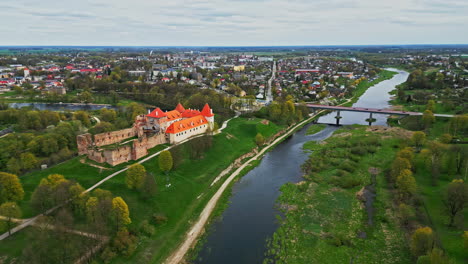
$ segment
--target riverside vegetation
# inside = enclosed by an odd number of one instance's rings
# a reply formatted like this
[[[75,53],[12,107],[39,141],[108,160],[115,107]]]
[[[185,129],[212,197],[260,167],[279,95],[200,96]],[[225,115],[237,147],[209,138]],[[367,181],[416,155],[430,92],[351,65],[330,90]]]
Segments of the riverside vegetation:
[[[443,126],[447,121],[438,118],[425,132],[419,131],[413,132],[399,128],[367,128],[360,126],[344,127],[336,131],[334,136],[321,143],[309,142],[303,148],[312,152],[308,161],[303,165],[305,181],[295,184],[287,184],[281,187],[282,193],[278,200],[284,216],[279,218],[281,225],[268,243],[269,250],[264,263],[343,263],[347,262],[374,263],[466,263],[468,257],[466,232],[468,193],[466,181],[468,165],[468,147],[450,140],[455,132],[459,138],[465,138],[468,133],[468,123],[461,120],[449,121],[448,126]],[[366,188],[376,195],[372,204],[363,204],[361,200],[367,201]],[[372,184],[372,174],[377,174]]]

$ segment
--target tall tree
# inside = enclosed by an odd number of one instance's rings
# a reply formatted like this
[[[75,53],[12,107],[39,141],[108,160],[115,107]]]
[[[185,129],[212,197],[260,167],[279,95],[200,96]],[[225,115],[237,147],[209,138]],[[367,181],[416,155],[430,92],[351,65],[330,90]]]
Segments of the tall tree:
[[[401,172],[401,173],[397,178],[396,184],[401,196],[402,200],[409,198],[416,192],[416,181],[414,177],[412,176],[412,172],[406,169]]]
[[[146,175],[146,170],[144,166],[140,164],[136,163],[136,164],[129,166],[129,167],[126,174],[126,184],[129,189],[137,189],[141,187],[144,181],[144,179]]]
[[[173,166],[173,161],[171,153],[172,152],[166,151],[161,152],[158,159],[159,164],[159,168],[165,173],[167,174],[172,168]]]
[[[417,132],[414,132],[411,139],[412,143],[418,150],[419,151],[424,143],[425,143],[426,139],[426,134],[424,132],[420,131],[415,131]]]
[[[425,129],[428,129],[432,127],[432,125],[435,121],[435,117],[432,111],[428,110],[425,110],[422,117],[422,121],[424,125]]]
[[[144,199],[149,199],[155,195],[157,191],[157,186],[156,181],[153,175],[149,174],[148,174],[145,176],[144,183],[140,188],[140,190],[142,194]]]
[[[1,215],[7,218],[7,226],[9,234],[11,235],[11,228],[13,223],[12,218],[20,218],[21,216],[21,210],[19,206],[16,203],[12,202],[7,202],[0,205],[0,215]]]
[[[255,138],[255,139],[257,146],[262,147],[265,142],[265,140],[262,134],[261,133],[257,133],[256,137]]]
[[[418,228],[413,234],[411,238],[411,242],[410,245],[412,253],[417,257],[423,255],[424,255],[428,252],[433,248],[434,240],[433,232],[431,228],[429,227],[421,227],[423,228]]]
[[[130,214],[128,207],[124,200],[120,197],[116,197],[112,199],[112,208],[113,212],[112,214],[113,216],[118,229],[122,227],[131,223]]]
[[[466,206],[468,202],[468,188],[466,184],[461,180],[453,180],[448,186],[445,192],[443,197],[443,201],[445,208],[445,210],[449,217],[449,226],[453,226],[455,218],[459,213],[463,211]]]
[[[16,175],[8,173],[0,172],[0,202],[19,201],[23,199],[24,195],[24,191],[22,186],[21,183]]]

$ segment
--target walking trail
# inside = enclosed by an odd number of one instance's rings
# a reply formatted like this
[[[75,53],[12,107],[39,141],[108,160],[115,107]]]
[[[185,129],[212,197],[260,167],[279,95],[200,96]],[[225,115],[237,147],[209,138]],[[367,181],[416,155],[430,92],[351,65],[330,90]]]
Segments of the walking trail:
[[[260,157],[271,147],[278,143],[289,135],[302,125],[308,122],[317,115],[314,115],[303,121],[291,128],[288,132],[283,135],[279,137],[267,146],[261,150],[258,154],[253,157],[246,162],[229,176],[209,201],[201,213],[199,218],[197,222],[195,223],[187,234],[185,241],[182,244],[165,262],[165,264],[176,264],[180,263],[185,255],[192,246],[196,241],[196,240],[203,231],[205,225],[208,221],[209,217],[213,211],[219,199],[225,190],[229,185],[239,174],[239,173],[253,161],[258,159]]]

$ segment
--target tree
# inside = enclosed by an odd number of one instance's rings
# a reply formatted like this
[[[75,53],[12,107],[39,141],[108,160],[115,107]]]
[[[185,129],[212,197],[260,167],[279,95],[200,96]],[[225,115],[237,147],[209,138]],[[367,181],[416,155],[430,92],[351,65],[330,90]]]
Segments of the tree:
[[[430,251],[433,247],[434,242],[434,238],[432,229],[429,227],[421,227],[423,228],[418,228],[413,234],[411,238],[411,240],[410,247],[413,254],[417,257],[424,255]]]
[[[157,191],[157,186],[156,181],[153,175],[149,174],[148,174],[145,176],[144,183],[140,188],[140,192],[141,191],[144,198],[145,199],[149,199],[155,195]]]
[[[8,171],[14,174],[19,174],[21,171],[21,165],[19,160],[14,157],[11,157],[8,161],[6,166]]]
[[[22,169],[27,171],[33,169],[38,165],[38,161],[34,154],[33,154],[29,152],[25,152],[27,153],[22,153],[20,156],[20,161]]]
[[[414,132],[411,139],[413,145],[416,146],[416,147],[419,151],[420,149],[425,142],[426,140],[426,135],[425,133],[421,131],[416,131],[418,132]]]
[[[41,213],[50,208],[53,203],[52,198],[52,191],[50,187],[46,185],[38,185],[32,194],[30,202],[31,206],[37,213]]]
[[[1,215],[7,218],[7,226],[9,233],[11,236],[12,218],[20,218],[21,216],[21,210],[19,206],[16,203],[12,202],[7,202],[0,205],[0,215]]]
[[[402,199],[408,198],[412,196],[416,191],[416,181],[414,177],[412,176],[412,172],[406,169],[401,172],[401,173],[397,178],[396,184],[399,191]]]
[[[126,184],[129,189],[137,189],[141,187],[143,183],[144,179],[146,175],[146,170],[144,166],[138,163],[135,164],[130,166],[129,165],[126,175]]]
[[[76,111],[74,114],[74,119],[77,120],[81,121],[81,122],[85,127],[89,127],[91,124],[88,113],[84,111]]]
[[[183,163],[184,159],[184,154],[185,152],[183,148],[185,147],[182,145],[177,145],[170,149],[170,150],[173,160],[173,169],[176,169]]]
[[[397,153],[397,157],[403,158],[408,160],[411,164],[412,163],[414,156],[413,149],[411,147],[407,147],[401,150]]]
[[[404,225],[408,225],[409,221],[413,218],[415,214],[414,211],[412,207],[404,203],[401,203],[399,206],[400,219],[402,224]]]
[[[449,134],[446,133],[442,135],[439,140],[440,140],[441,143],[448,144],[452,141],[452,136]]]
[[[435,110],[435,101],[433,100],[428,100],[426,107],[426,110],[428,110],[432,112],[436,111]]]
[[[121,252],[123,255],[128,256],[132,255],[136,248],[137,244],[136,245],[137,239],[135,236],[131,235],[126,228],[122,228],[122,229],[118,231],[112,243],[113,248],[118,252]]]
[[[255,136],[255,141],[257,145],[257,146],[261,147],[263,144],[264,146],[265,140],[263,136],[261,133],[257,133],[256,138]]]
[[[130,215],[128,207],[124,200],[120,197],[116,197],[112,199],[112,213],[113,217],[118,229],[122,227],[131,223]]]
[[[448,186],[444,194],[443,199],[445,210],[448,215],[450,220],[449,222],[449,226],[453,226],[455,218],[459,213],[463,211],[468,201],[468,188],[466,184],[461,180],[453,180]]]
[[[85,103],[91,103],[93,100],[92,94],[90,92],[86,91],[82,92],[79,96],[80,101],[81,101]]]
[[[98,212],[97,213],[98,202],[99,202],[98,198],[94,197],[89,197],[89,198],[86,203],[86,214],[88,221],[88,222],[92,223],[96,221]]]
[[[165,173],[167,174],[172,168],[173,166],[173,161],[172,156],[170,152],[166,150],[166,151],[161,152],[158,159],[159,164],[159,168]]]
[[[392,182],[395,182],[398,176],[400,176],[403,170],[411,170],[411,165],[409,160],[405,158],[400,157],[396,157],[392,164],[391,171],[391,178]]]
[[[425,110],[423,114],[422,119],[425,129],[429,129],[435,121],[435,117],[432,111],[429,110]]]
[[[10,202],[19,201],[23,199],[24,195],[24,191],[22,186],[21,183],[16,175],[8,173],[0,172],[0,202]]]

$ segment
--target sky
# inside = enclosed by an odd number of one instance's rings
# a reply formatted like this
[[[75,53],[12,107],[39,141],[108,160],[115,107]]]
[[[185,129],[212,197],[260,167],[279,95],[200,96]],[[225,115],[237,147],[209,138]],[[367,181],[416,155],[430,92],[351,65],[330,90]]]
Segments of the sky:
[[[1,34],[0,45],[62,45],[85,46],[277,46],[310,45],[370,45],[393,44],[468,44],[468,0],[164,0],[0,0],[0,8],[2,12],[0,30]]]

